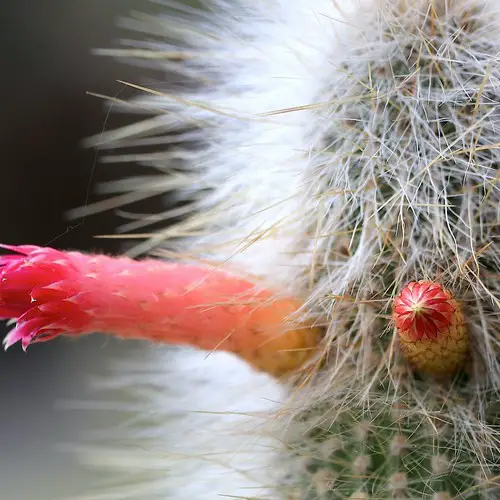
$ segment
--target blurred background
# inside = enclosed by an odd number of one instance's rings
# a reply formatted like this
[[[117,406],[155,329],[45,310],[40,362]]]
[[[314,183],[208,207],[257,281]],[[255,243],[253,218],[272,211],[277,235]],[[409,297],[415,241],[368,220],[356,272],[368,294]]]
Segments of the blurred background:
[[[146,0],[4,0],[0,6],[2,61],[0,84],[2,98],[0,186],[0,241],[9,244],[31,243],[59,248],[113,252],[117,250],[117,241],[95,239],[93,235],[113,232],[119,220],[113,213],[100,214],[81,221],[67,221],[65,211],[85,204],[90,191],[90,202],[99,199],[91,192],[96,183],[120,177],[133,171],[129,165],[96,165],[96,152],[82,148],[82,139],[131,119],[118,113],[107,120],[107,110],[103,101],[86,93],[90,92],[125,97],[124,87],[117,80],[144,83],[144,71],[91,53],[94,48],[115,46],[122,34],[116,22],[131,9],[146,11],[150,6]],[[0,498],[12,500],[47,500],[62,499],[81,491],[83,486],[96,479],[94,473],[85,473],[57,449],[58,443],[75,440],[87,417],[83,413],[62,411],[56,407],[59,400],[84,398],[88,375],[101,371],[110,355],[119,356],[128,346],[96,336],[77,341],[62,339],[34,346],[25,354],[18,346],[0,354]],[[2,339],[7,329],[1,324]]]

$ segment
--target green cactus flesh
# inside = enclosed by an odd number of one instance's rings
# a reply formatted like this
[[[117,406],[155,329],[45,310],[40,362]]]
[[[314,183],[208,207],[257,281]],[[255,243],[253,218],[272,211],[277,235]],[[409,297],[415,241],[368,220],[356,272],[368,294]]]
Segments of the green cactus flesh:
[[[299,480],[300,498],[312,500],[318,498],[339,499],[355,498],[364,499],[417,499],[442,500],[460,498],[477,500],[491,497],[499,492],[500,457],[493,452],[496,446],[486,440],[494,433],[494,425],[500,414],[498,404],[492,403],[485,420],[492,423],[492,427],[477,422],[477,428],[467,430],[459,422],[461,412],[472,414],[479,409],[472,404],[466,405],[458,390],[451,388],[426,392],[420,409],[404,390],[396,391],[389,385],[380,384],[369,396],[365,405],[358,405],[352,400],[344,410],[330,412],[325,409],[321,421],[317,420],[306,434],[307,439],[298,444],[294,451],[306,462]],[[455,422],[450,416],[453,410],[457,413]],[[415,385],[423,383],[414,380]]]

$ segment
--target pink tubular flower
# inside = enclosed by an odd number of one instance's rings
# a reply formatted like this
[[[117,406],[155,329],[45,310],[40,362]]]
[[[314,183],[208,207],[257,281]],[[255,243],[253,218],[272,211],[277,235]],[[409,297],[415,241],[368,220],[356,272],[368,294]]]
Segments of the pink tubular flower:
[[[150,259],[137,261],[124,257],[113,257],[61,251],[29,245],[17,246],[0,246],[17,253],[0,257],[0,319],[16,318],[18,324],[4,339],[5,349],[20,341],[24,350],[32,343],[46,341],[60,335],[76,335],[96,332],[113,334],[122,337],[190,345],[209,350],[219,349],[235,352],[257,367],[275,374],[281,374],[299,366],[311,353],[318,341],[319,331],[308,326],[290,325],[288,317],[300,307],[300,303],[293,298],[275,299],[270,291],[257,288],[255,284],[218,270]]]

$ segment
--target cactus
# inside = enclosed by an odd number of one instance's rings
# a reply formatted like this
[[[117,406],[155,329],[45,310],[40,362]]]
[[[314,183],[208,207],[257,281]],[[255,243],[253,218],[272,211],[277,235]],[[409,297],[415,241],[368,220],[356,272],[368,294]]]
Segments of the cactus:
[[[499,491],[500,461],[495,441],[498,437],[500,406],[495,390],[490,390],[478,402],[469,376],[462,370],[467,334],[459,307],[454,298],[437,284],[429,282],[412,283],[404,288],[394,302],[395,324],[398,328],[402,342],[399,358],[391,367],[389,373],[380,369],[384,364],[382,358],[390,346],[379,343],[380,351],[365,366],[373,378],[365,392],[352,390],[331,405],[309,409],[302,417],[302,433],[290,440],[292,452],[298,457],[308,457],[299,477],[289,477],[289,485],[299,498],[364,499],[396,499],[405,498],[441,500],[456,498],[484,499],[495,498]],[[435,315],[442,327],[436,330],[432,323],[414,321],[419,314]],[[407,316],[414,298],[418,312],[413,318]],[[441,310],[453,326],[446,326],[446,318],[435,310]]]
[[[295,477],[294,486],[302,491],[301,498],[325,498],[338,499],[355,498],[358,494],[368,499],[433,499],[469,498],[473,499],[494,498],[498,489],[499,464],[497,455],[490,456],[473,438],[482,431],[480,427],[460,435],[455,428],[461,424],[440,416],[444,407],[447,411],[454,409],[465,411],[466,406],[460,401],[450,401],[448,395],[441,394],[427,398],[424,411],[419,411],[401,396],[398,401],[388,400],[387,387],[380,387],[378,393],[373,392],[372,397],[378,399],[367,409],[357,408],[353,401],[350,407],[323,419],[309,434],[310,444],[297,448],[296,453],[308,453],[310,458],[298,481]],[[493,422],[499,416],[492,409],[488,416]]]
[[[351,282],[351,295],[373,304],[375,312],[353,308],[351,320],[343,317],[336,326],[345,337],[345,347],[357,341],[359,348],[340,357],[343,364],[334,363],[339,373],[331,380],[330,393],[320,388],[329,404],[322,417],[315,413],[306,419],[307,427],[314,425],[309,481],[315,493],[330,498],[496,498],[500,491],[498,448],[498,283],[499,255],[494,232],[498,230],[498,192],[490,199],[495,188],[483,191],[485,170],[470,171],[471,163],[491,166],[491,183],[498,179],[499,159],[493,127],[499,99],[499,86],[491,78],[499,56],[494,41],[485,35],[485,28],[498,29],[498,21],[480,9],[460,2],[417,2],[390,15],[384,33],[389,43],[393,40],[401,57],[389,49],[389,57],[370,60],[369,91],[381,96],[376,103],[341,106],[340,119],[349,117],[355,130],[347,133],[358,151],[345,163],[375,173],[373,180],[379,187],[368,215],[362,222],[357,214],[353,218],[362,236],[351,239],[347,260],[370,253],[373,259],[361,272],[354,270],[358,282]],[[384,290],[402,290],[406,280],[438,276],[452,287],[465,303],[465,316],[471,336],[472,347],[465,373],[444,382],[421,373],[437,366],[446,371],[464,337],[449,339],[445,342],[452,350],[440,353],[431,364],[423,362],[409,346],[414,339],[403,336],[395,343],[390,321],[385,330],[370,325],[369,318],[383,317],[384,309],[375,303]],[[359,68],[346,65],[356,84],[350,95],[356,95],[368,80],[360,77]],[[407,362],[398,350],[398,344],[413,362],[418,372],[401,375],[401,362]],[[485,142],[481,161],[472,160],[476,141]],[[395,186],[393,179],[398,176],[398,167],[407,174],[402,179],[405,189]],[[497,229],[481,234],[476,225],[487,222]],[[378,361],[372,366],[366,353],[375,350]],[[336,446],[325,455],[323,446],[332,439]],[[426,201],[436,206],[435,211],[416,206]],[[368,248],[371,235],[376,251]],[[407,203],[398,202],[397,197],[407,198]],[[483,118],[489,125],[477,125]],[[443,221],[449,227],[437,229]],[[353,205],[363,205],[357,197]],[[416,29],[412,34],[407,21]]]
[[[187,218],[148,237],[130,249],[131,256],[154,250],[158,256],[182,260],[215,260],[263,277],[290,295],[305,298],[300,310],[314,326],[323,329],[319,355],[308,361],[298,373],[279,384],[290,396],[282,400],[277,386],[263,422],[241,433],[262,436],[257,452],[247,440],[234,451],[234,435],[204,435],[175,461],[161,446],[163,427],[186,409],[170,410],[154,374],[138,372],[137,394],[146,399],[149,411],[145,416],[138,405],[127,434],[116,432],[116,452],[89,453],[92,461],[123,471],[125,478],[111,491],[98,493],[93,499],[170,498],[215,499],[223,495],[241,498],[345,499],[496,499],[500,493],[499,343],[500,339],[499,167],[500,163],[500,3],[493,0],[358,0],[262,1],[216,0],[207,7],[168,2],[167,18],[139,16],[127,26],[152,35],[146,44],[102,53],[156,61],[161,69],[175,72],[188,84],[170,89],[129,84],[137,90],[136,108],[154,114],[139,124],[99,135],[90,144],[109,149],[174,144],[170,151],[117,156],[161,169],[158,184],[150,176],[105,186],[119,195],[106,206],[143,198],[171,189],[183,207],[153,216],[125,215],[130,219],[119,231],[135,231],[182,214]],[[397,302],[414,281],[442,291],[451,306],[430,326],[416,295],[412,304]],[[222,480],[210,469],[193,478],[186,461],[216,456],[237,479]],[[141,468],[145,447],[151,477],[137,472],[137,484],[131,477],[132,466]],[[98,212],[102,203],[73,212],[75,216]],[[129,390],[131,368],[115,386]],[[181,428],[204,429],[189,416]],[[426,338],[408,329],[412,321],[426,332]],[[251,449],[247,461],[238,454]],[[200,436],[187,433],[193,443]]]
[[[427,499],[468,498],[473,499],[496,498],[499,488],[500,463],[496,443],[500,413],[498,399],[493,391],[479,403],[471,392],[468,377],[464,374],[446,381],[427,380],[416,375],[402,359],[383,382],[374,372],[380,369],[380,360],[373,363],[373,384],[366,393],[362,390],[344,395],[340,403],[313,408],[302,414],[300,425],[289,439],[291,452],[299,459],[307,457],[299,474],[284,483],[292,491],[300,491],[299,498],[323,498],[340,499],[361,497],[368,499]]]

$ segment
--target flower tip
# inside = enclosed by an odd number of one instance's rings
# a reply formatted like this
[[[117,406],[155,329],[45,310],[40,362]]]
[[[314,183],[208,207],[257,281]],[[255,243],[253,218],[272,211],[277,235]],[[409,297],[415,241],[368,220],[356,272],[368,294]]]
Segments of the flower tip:
[[[16,330],[17,329],[13,329],[3,340],[2,343],[4,347],[4,350],[7,351],[10,347],[18,342],[21,338]]]
[[[27,255],[42,248],[36,245],[9,245],[0,243],[0,248],[11,251],[17,253],[15,254]]]
[[[31,340],[26,338],[23,338],[21,341],[22,350],[25,352],[27,352],[27,350],[30,344],[31,344]]]
[[[74,271],[69,263],[65,267],[55,261],[61,258],[61,253],[55,250],[32,245],[12,245],[0,244],[0,248],[8,250],[13,253],[0,256],[0,319],[10,319],[18,324],[5,337],[2,343],[6,351],[13,345],[20,341],[24,352],[31,343],[41,341],[47,337],[47,326],[66,318],[68,314],[68,307],[64,307],[64,300],[71,291],[58,291],[62,280],[66,285],[72,281],[67,279]],[[41,306],[47,307],[51,303],[56,303],[60,307],[54,307],[47,313]]]
[[[2,346],[3,344],[4,351],[6,351],[10,348],[12,344],[8,341],[8,336],[6,336],[2,341]]]

